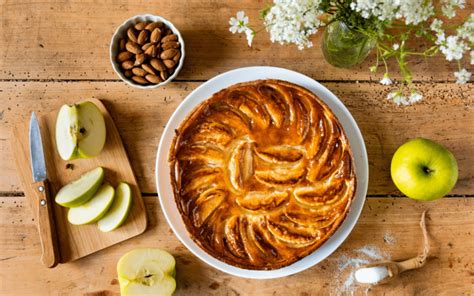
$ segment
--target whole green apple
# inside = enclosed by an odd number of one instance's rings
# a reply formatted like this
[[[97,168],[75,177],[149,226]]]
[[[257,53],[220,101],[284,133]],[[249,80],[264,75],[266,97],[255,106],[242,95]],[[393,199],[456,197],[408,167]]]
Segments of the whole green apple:
[[[399,147],[392,158],[391,167],[391,176],[394,183],[401,192],[413,199],[426,201],[439,199],[451,191],[457,182],[458,176],[458,168],[456,160],[451,152],[441,145],[428,139],[418,138],[409,141]]]

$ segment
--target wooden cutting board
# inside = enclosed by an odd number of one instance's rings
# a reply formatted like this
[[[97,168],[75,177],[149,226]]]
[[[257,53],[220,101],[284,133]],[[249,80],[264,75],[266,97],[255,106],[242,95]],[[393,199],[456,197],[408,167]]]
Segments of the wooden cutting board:
[[[87,225],[76,226],[67,222],[67,209],[60,206],[53,202],[57,233],[59,241],[60,262],[65,263],[83,257],[140,234],[146,230],[147,222],[145,208],[139,188],[121,139],[112,118],[99,99],[88,99],[98,106],[104,116],[107,132],[106,144],[100,155],[94,158],[65,161],[61,159],[57,151],[55,141],[55,129],[56,117],[59,110],[54,111],[39,118],[48,176],[53,197],[60,188],[71,181],[77,179],[84,173],[99,166],[105,168],[105,182],[109,182],[113,187],[117,186],[120,181],[124,181],[131,185],[133,196],[132,206],[127,219],[122,226],[115,230],[107,233],[101,232],[95,223]],[[29,153],[29,121],[15,125],[13,132],[14,137],[12,144],[17,166],[27,199],[36,221],[37,217],[39,202],[33,193],[32,184],[33,183]]]

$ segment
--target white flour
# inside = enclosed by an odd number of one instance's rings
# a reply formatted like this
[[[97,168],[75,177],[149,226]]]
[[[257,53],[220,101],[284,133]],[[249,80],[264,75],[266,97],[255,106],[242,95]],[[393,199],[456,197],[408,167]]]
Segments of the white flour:
[[[337,269],[338,271],[336,275],[337,281],[342,284],[330,295],[354,295],[356,288],[354,273],[357,268],[361,266],[375,261],[384,260],[389,260],[390,256],[386,253],[381,251],[375,246],[368,245],[350,252],[342,253],[337,260]],[[365,290],[360,290],[368,294],[370,288],[365,288]]]
[[[388,270],[386,266],[373,266],[375,267],[361,268],[355,271],[354,276],[356,281],[360,283],[367,284],[372,284],[377,283],[382,280],[388,277],[389,275]]]

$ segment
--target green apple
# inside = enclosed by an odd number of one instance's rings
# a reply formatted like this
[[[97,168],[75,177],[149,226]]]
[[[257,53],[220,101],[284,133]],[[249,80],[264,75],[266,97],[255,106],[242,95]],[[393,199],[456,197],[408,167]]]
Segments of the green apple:
[[[391,172],[392,180],[400,191],[411,198],[425,201],[439,199],[451,191],[457,182],[458,176],[458,168],[456,160],[451,152],[439,144],[430,140],[421,138],[417,138],[409,141],[398,148],[392,159],[391,166]]]
[[[175,260],[173,256],[165,251],[153,248],[145,248],[132,250],[121,257],[117,265],[117,270],[120,286],[122,296],[148,295],[167,296],[172,295],[176,287],[176,282],[174,278],[175,274]]]
[[[71,224],[78,225],[88,224],[96,221],[103,217],[109,209],[112,204],[114,197],[115,191],[113,187],[108,184],[103,184],[98,190],[94,196],[87,202],[77,207],[70,208],[68,212],[68,220]]]
[[[78,104],[68,105],[63,105],[59,111],[56,122],[56,144],[60,157],[65,160],[69,160],[77,158],[87,158],[99,155],[105,145],[106,135],[106,130],[105,121],[102,113],[98,107],[93,103],[89,101],[85,101]]]
[[[130,187],[127,183],[121,182],[117,187],[115,191],[115,195],[113,203],[111,207],[107,213],[98,221],[98,229],[104,232],[108,232],[113,230],[119,227],[126,219],[128,215],[131,204],[132,198],[132,192]]]
[[[88,201],[95,194],[98,189],[104,178],[104,170],[102,167],[98,167],[84,174],[78,179],[69,183],[60,189],[57,194],[55,198],[56,203],[62,206],[67,207],[76,207]]]

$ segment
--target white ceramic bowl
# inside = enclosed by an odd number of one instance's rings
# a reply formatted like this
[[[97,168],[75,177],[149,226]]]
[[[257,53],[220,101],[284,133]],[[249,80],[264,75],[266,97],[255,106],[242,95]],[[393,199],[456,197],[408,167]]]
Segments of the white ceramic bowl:
[[[238,69],[224,73],[204,83],[187,96],[177,108],[167,123],[158,148],[156,163],[156,179],[161,206],[167,221],[175,234],[190,251],[204,262],[222,271],[232,275],[245,278],[262,279],[276,278],[291,275],[313,266],[327,257],[337,249],[349,235],[356,223],[364,205],[368,183],[368,162],[366,150],[362,135],[355,121],[349,111],[339,99],[325,87],[309,77],[299,73],[281,68],[269,67],[250,67]],[[273,270],[248,270],[236,267],[223,262],[209,255],[194,242],[187,231],[175,202],[170,177],[170,169],[168,163],[169,150],[177,128],[180,124],[197,105],[218,91],[234,84],[259,79],[279,79],[288,81],[304,87],[318,95],[333,111],[341,123],[349,140],[355,161],[357,184],[355,196],[348,215],[339,228],[322,246],[309,255],[288,266]]]
[[[185,46],[184,41],[180,33],[176,27],[169,21],[161,16],[157,16],[149,14],[145,14],[139,15],[130,18],[121,24],[116,30],[112,37],[110,47],[109,53],[110,57],[110,61],[115,72],[122,80],[131,86],[142,89],[151,89],[158,88],[165,85],[171,81],[177,76],[183,65],[184,60],[185,56]],[[139,22],[143,22],[145,21],[149,21],[153,22],[160,21],[162,22],[178,36],[178,40],[180,44],[181,57],[177,66],[173,74],[166,80],[162,82],[157,84],[145,85],[141,85],[136,83],[132,80],[124,76],[123,72],[120,67],[119,63],[116,62],[116,57],[118,53],[119,40],[127,35],[127,29]]]

